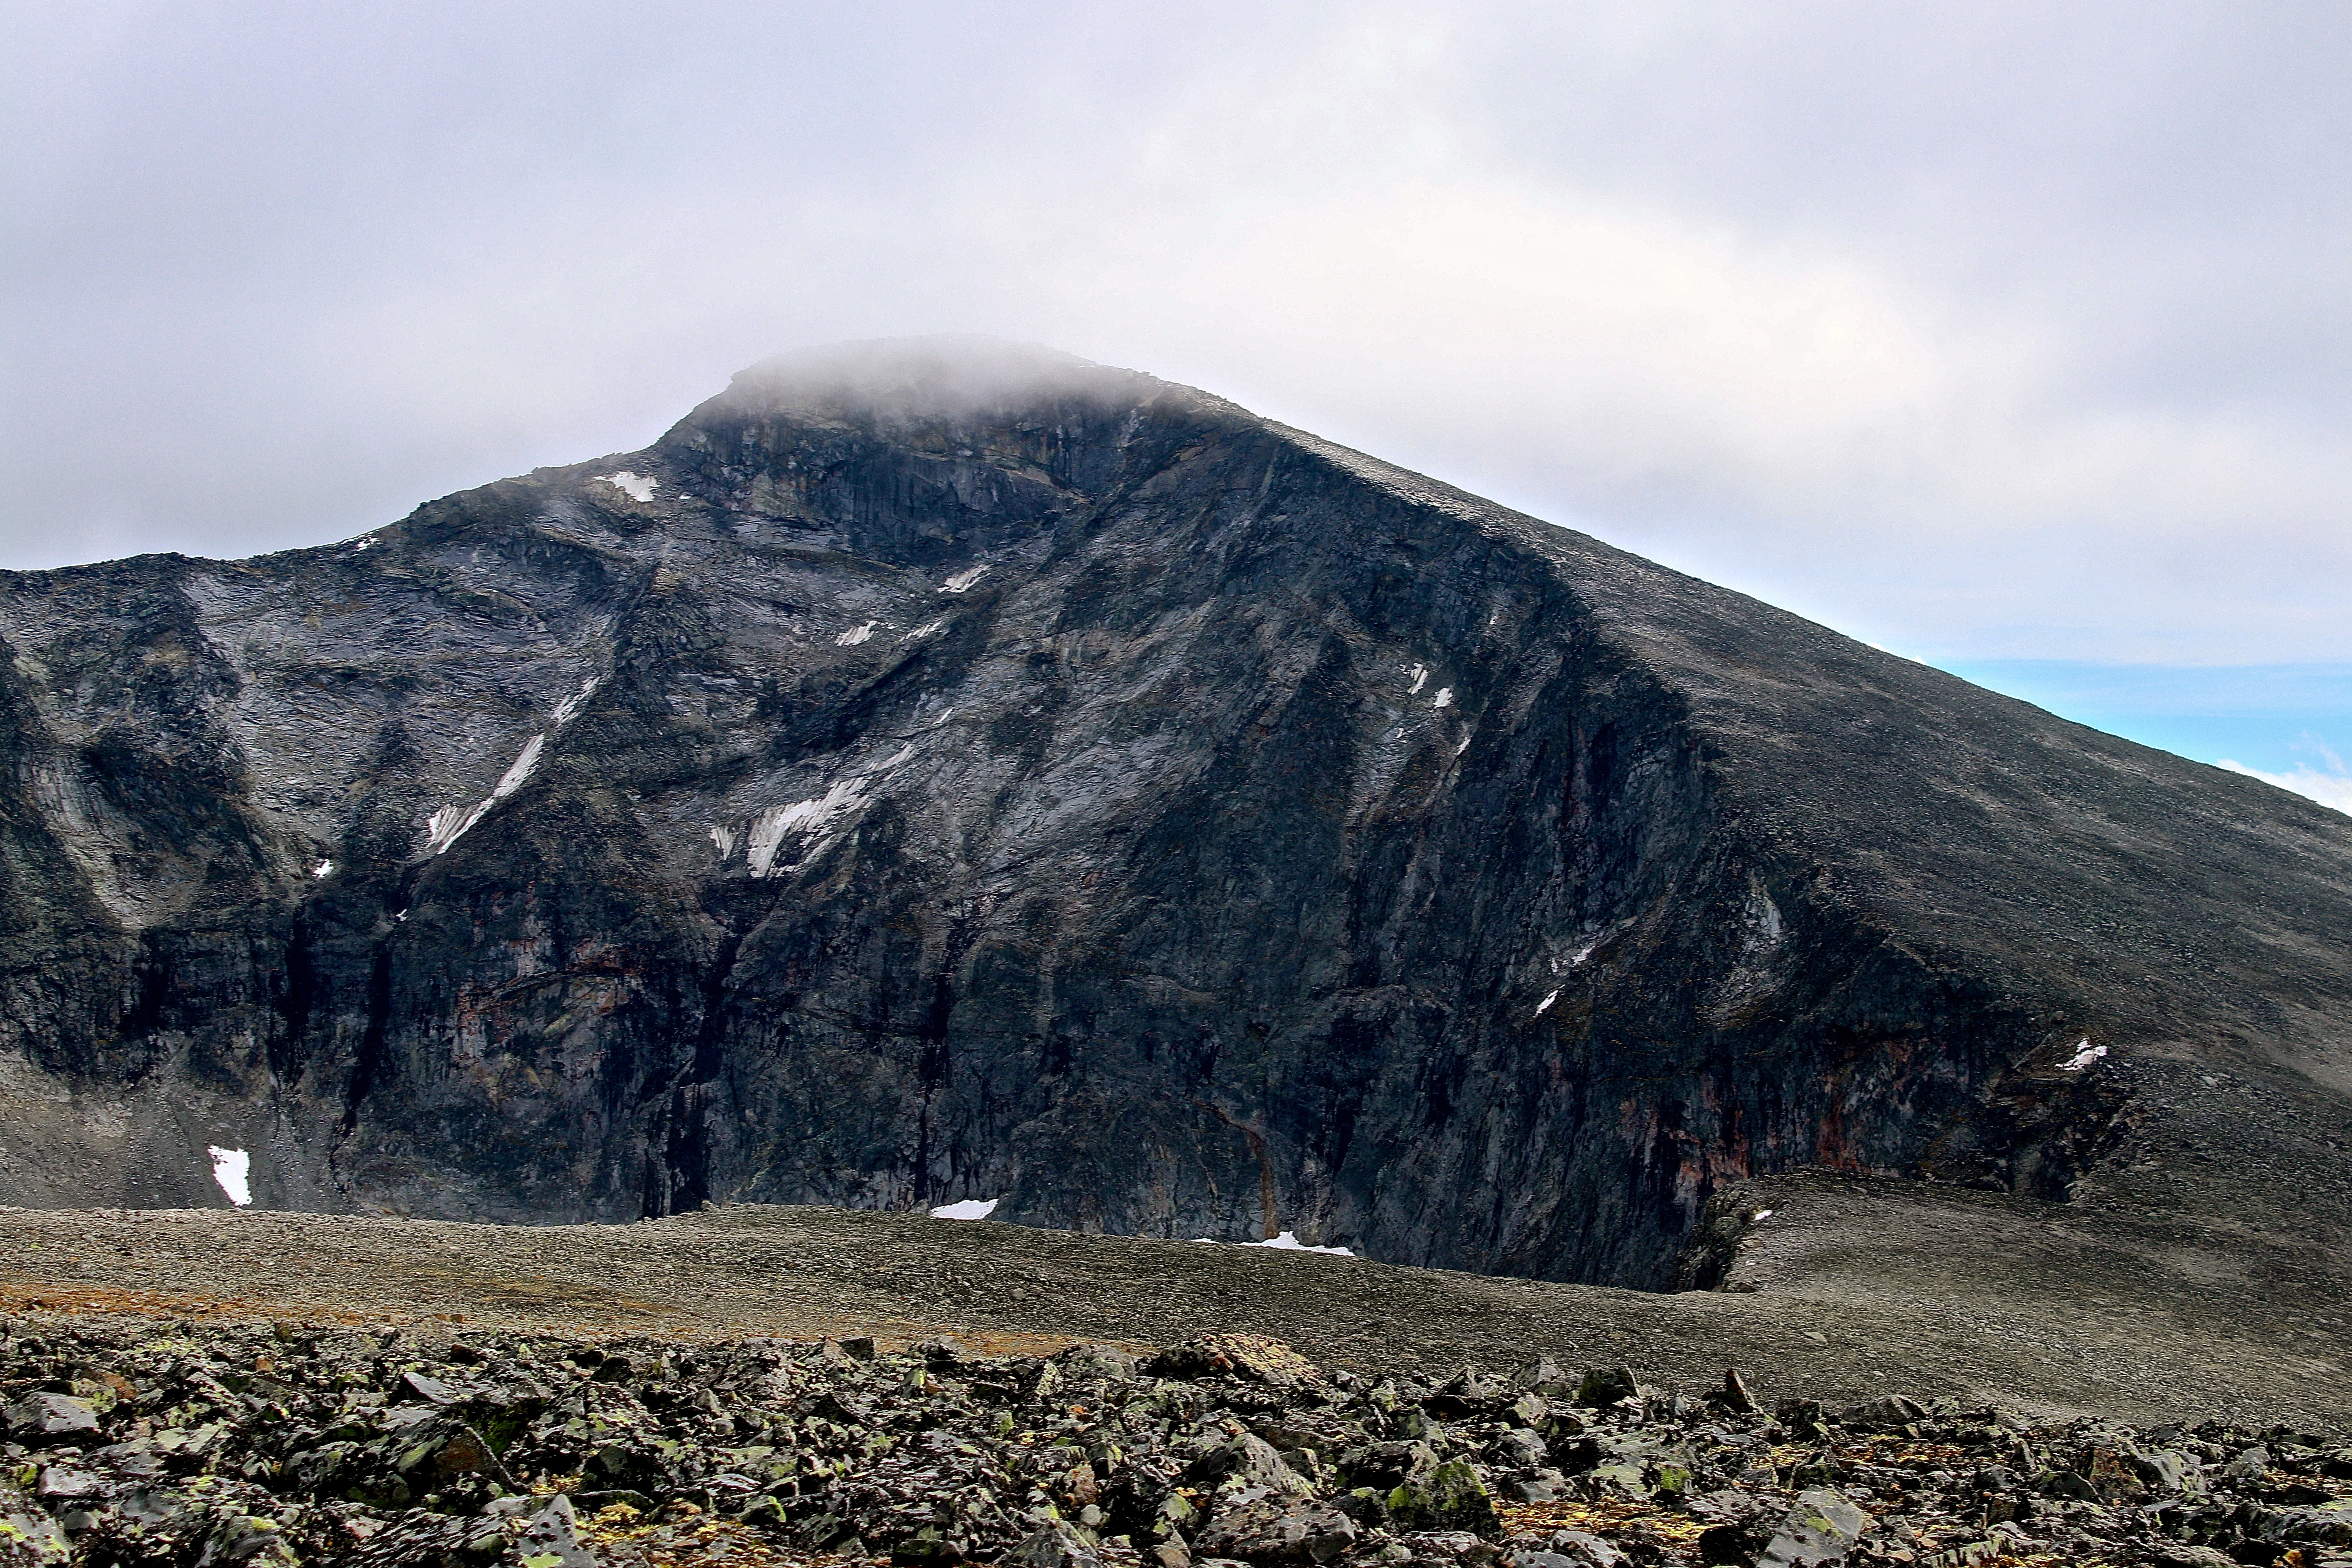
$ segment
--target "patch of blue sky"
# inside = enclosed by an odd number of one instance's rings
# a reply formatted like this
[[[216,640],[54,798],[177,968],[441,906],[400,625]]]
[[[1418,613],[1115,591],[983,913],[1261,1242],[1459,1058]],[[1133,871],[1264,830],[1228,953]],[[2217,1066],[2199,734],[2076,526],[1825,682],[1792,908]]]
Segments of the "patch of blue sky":
[[[2343,809],[2352,806],[2352,663],[2321,663],[2227,666],[2171,666],[2059,660],[1937,660],[1940,668],[2096,729],[2205,763],[2233,766]]]

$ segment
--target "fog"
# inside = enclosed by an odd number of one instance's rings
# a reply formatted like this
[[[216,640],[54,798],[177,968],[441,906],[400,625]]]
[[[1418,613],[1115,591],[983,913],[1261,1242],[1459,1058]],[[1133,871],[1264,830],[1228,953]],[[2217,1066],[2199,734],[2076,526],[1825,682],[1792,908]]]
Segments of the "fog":
[[[942,331],[990,332],[1182,381],[1931,660],[2343,667],[2352,659],[2347,231],[2352,226],[2352,11],[2321,5],[758,5],[13,4],[0,71],[9,298],[0,565],[29,568],[162,548],[225,556],[352,534],[446,491],[543,464],[635,449],[754,361],[814,343]]]

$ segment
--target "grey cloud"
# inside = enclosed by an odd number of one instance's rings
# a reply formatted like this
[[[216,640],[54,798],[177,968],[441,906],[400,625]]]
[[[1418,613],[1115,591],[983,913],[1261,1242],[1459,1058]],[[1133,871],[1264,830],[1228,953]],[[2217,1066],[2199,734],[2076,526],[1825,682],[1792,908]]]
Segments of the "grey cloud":
[[[2324,6],[1547,6],[630,5],[16,5],[0,95],[10,226],[1,565],[38,565],[156,547],[229,554],[353,533],[435,494],[531,467],[637,447],[746,365],[794,345],[954,329],[1038,341],[1207,388],[1897,646],[1988,655],[2336,659],[2352,653],[2345,521],[2352,307],[2341,293],[2352,95],[2336,79],[2352,18]]]

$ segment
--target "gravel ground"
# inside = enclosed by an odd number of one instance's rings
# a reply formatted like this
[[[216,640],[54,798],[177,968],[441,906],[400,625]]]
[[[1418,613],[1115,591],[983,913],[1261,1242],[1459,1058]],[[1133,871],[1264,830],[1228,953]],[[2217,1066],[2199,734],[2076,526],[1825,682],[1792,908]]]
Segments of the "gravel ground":
[[[1538,1354],[1572,1365],[1625,1363],[1659,1386],[1705,1389],[1736,1365],[1761,1398],[1862,1402],[1890,1392],[2004,1403],[2038,1417],[2333,1426],[2352,1410],[2352,1383],[2338,1354],[2345,1312],[2330,1274],[2297,1275],[2294,1248],[2249,1237],[2185,1250],[2158,1225],[1938,1189],[1790,1181],[1753,1190],[1769,1218],[1739,1226],[1730,1290],[1656,1294],[1420,1270],[1317,1254],[1088,1236],[865,1211],[739,1205],[627,1226],[528,1228],[247,1211],[0,1211],[0,1308],[16,1311],[126,1311],[215,1321],[416,1325],[675,1339],[872,1337],[891,1347],[950,1334],[997,1351],[1042,1352],[1082,1340],[1145,1348],[1214,1333],[1261,1333],[1295,1344],[1334,1369],[1513,1365]]]

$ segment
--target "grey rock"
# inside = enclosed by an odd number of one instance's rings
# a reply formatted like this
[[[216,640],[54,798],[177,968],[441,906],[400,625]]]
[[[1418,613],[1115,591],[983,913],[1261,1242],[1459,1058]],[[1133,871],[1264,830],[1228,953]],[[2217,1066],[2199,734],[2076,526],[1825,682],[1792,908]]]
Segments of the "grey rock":
[[[1194,1543],[1199,1552],[1255,1563],[1328,1563],[1347,1552],[1359,1537],[1356,1521],[1332,1507],[1303,1498],[1274,1496],[1228,1508],[1219,1508]]]
[[[1272,1446],[1254,1434],[1243,1433],[1213,1447],[1187,1467],[1186,1477],[1197,1485],[1224,1489],[1261,1489],[1290,1495],[1305,1495],[1312,1489]]]
[[[1624,1553],[1604,1541],[1586,1531],[1571,1530],[1556,1531],[1549,1539],[1548,1546],[1550,1552],[1583,1568],[1622,1568],[1628,1560]]]
[[[1787,1515],[1758,1560],[1758,1568],[1787,1568],[1842,1561],[1872,1526],[1870,1515],[1848,1499],[1829,1490],[1815,1489],[1801,1493],[1796,1507]]]
[[[553,1561],[543,1568],[597,1568],[598,1556],[579,1539],[576,1514],[569,1496],[559,1494],[529,1519],[518,1545],[518,1554],[527,1560],[551,1557]]]
[[[6,1414],[10,1430],[21,1436],[41,1438],[56,1438],[99,1432],[100,1428],[94,1406],[89,1401],[60,1394],[39,1392],[8,1407]]]
[[[1023,1568],[1101,1568],[1101,1559],[1097,1551],[1066,1522],[1052,1520],[1022,1542],[1008,1554],[1006,1561]]]
[[[2272,1464],[2272,1457],[2267,1447],[2257,1445],[2241,1450],[2220,1468],[2219,1475],[2222,1480],[2232,1485],[2240,1485],[2261,1480]]]

